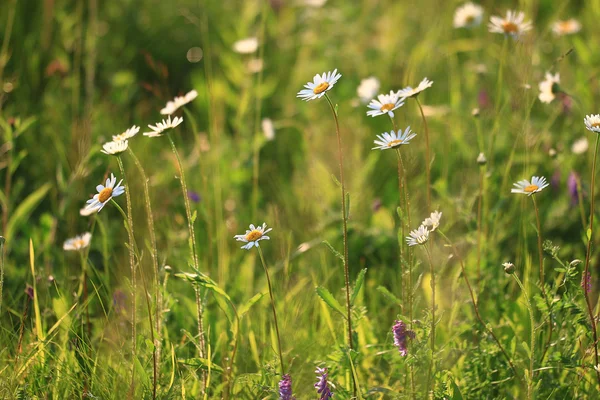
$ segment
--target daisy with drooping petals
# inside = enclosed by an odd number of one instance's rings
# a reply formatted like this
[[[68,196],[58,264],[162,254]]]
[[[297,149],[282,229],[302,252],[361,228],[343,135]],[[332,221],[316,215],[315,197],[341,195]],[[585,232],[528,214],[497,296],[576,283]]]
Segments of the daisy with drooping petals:
[[[600,133],[600,114],[592,114],[590,115],[586,115],[585,119],[584,117],[584,122],[588,130],[596,133]]]
[[[511,36],[516,39],[524,33],[532,29],[532,25],[530,21],[524,22],[525,16],[524,12],[519,12],[508,10],[505,18],[491,15],[489,25],[488,23],[489,32],[494,33],[499,33]]]
[[[372,101],[366,106],[372,110],[367,111],[367,115],[373,117],[388,114],[391,118],[395,117],[393,111],[404,105],[404,98],[401,98],[396,94],[392,91],[388,94],[382,94],[378,95],[377,99],[370,100]]]
[[[155,126],[149,125],[147,126],[153,131],[149,132],[144,132],[143,135],[149,137],[160,137],[166,130],[175,128],[183,122],[183,117],[176,117],[171,120],[171,116],[168,116],[167,120],[162,119],[162,122],[158,122]]]
[[[248,250],[255,246],[259,247],[258,241],[263,240],[270,240],[270,237],[265,234],[269,232],[273,229],[272,228],[266,229],[267,225],[266,223],[262,223],[264,225],[255,227],[252,223],[244,235],[235,235],[234,238],[238,241],[244,242],[248,243],[240,248]]]
[[[435,211],[430,214],[430,217],[426,218],[422,224],[424,226],[429,228],[431,232],[435,231],[439,226],[442,215],[442,212],[436,211]]]
[[[324,96],[326,92],[330,90],[341,77],[341,74],[337,73],[337,69],[333,69],[335,70],[331,72],[325,72],[321,75],[317,74],[313,77],[313,82],[309,82],[304,86],[305,88],[298,92],[297,97],[303,100],[308,101],[320,98]]]
[[[176,96],[173,101],[168,101],[165,107],[159,112],[164,115],[171,115],[178,109],[194,100],[198,95],[197,90],[193,90],[182,96]]]
[[[483,9],[480,5],[469,2],[461,6],[456,9],[454,16],[453,24],[454,28],[468,28],[478,26],[481,24],[483,16]]]
[[[64,242],[63,247],[64,251],[74,251],[83,249],[89,246],[91,238],[91,233],[87,232],[85,233],[69,239]]]
[[[556,21],[553,25],[552,29],[554,34],[558,36],[562,36],[571,34],[575,34],[581,30],[581,23],[572,18],[567,20],[563,21],[562,20]]]
[[[425,244],[428,240],[430,231],[426,226],[422,225],[419,228],[410,232],[410,236],[406,237],[406,241],[409,246],[421,245]]]
[[[533,176],[531,181],[527,180],[522,180],[512,185],[516,188],[511,189],[511,193],[524,194],[530,196],[541,191],[550,185],[547,182],[545,177],[541,177]]]
[[[97,209],[98,213],[113,197],[119,196],[125,192],[125,187],[121,185],[122,181],[121,179],[117,185],[116,182],[116,177],[111,172],[111,177],[106,179],[105,185],[99,185],[95,188],[98,192],[94,197],[86,202],[87,204],[86,209]]]
[[[429,81],[426,76],[419,84],[416,88],[411,88],[413,87],[408,86],[396,92],[396,95],[401,98],[405,98],[414,97],[418,95],[419,93],[432,86],[433,81]]]
[[[390,133],[385,132],[381,135],[377,135],[378,140],[373,141],[377,146],[371,149],[373,150],[377,149],[381,150],[397,148],[402,145],[409,144],[410,140],[417,135],[411,131],[409,125],[403,133],[400,129],[397,133],[392,130]]]
[[[103,145],[103,149],[101,151],[102,153],[110,155],[117,155],[127,150],[128,146],[128,140],[121,140],[117,141],[112,141],[108,142]]]
[[[540,82],[539,85],[540,94],[538,95],[540,101],[544,103],[550,103],[556,98],[556,94],[561,90],[559,89],[560,77],[559,73],[553,74],[547,72],[544,81]]]
[[[127,140],[133,137],[139,132],[140,128],[139,126],[133,125],[132,127],[128,129],[124,132],[118,135],[113,135],[112,137],[114,142]]]

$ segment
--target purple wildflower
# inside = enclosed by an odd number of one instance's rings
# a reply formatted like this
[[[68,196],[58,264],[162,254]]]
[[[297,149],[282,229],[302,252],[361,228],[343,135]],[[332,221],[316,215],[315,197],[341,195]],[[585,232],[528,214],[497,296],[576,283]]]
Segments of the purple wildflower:
[[[34,296],[34,291],[32,286],[28,285],[27,284],[25,291],[26,295],[28,296],[30,300],[33,300]]]
[[[584,290],[587,294],[588,293],[591,291],[591,274],[588,270],[587,274],[583,273],[582,276],[581,286]]]
[[[579,197],[578,186],[578,182],[579,178],[577,174],[575,172],[571,171],[568,178],[567,182],[567,186],[569,194],[571,198],[571,205],[577,205]]]
[[[200,194],[194,191],[188,190],[187,194],[189,199],[193,202],[196,203],[200,202],[201,201],[201,197]]]
[[[394,345],[398,347],[401,356],[406,356],[408,352],[407,347],[407,338],[413,339],[415,337],[415,333],[412,331],[407,329],[405,323],[399,320],[395,320],[395,324],[392,328],[394,339]]]
[[[319,368],[318,366],[315,372],[317,375],[318,381],[313,386],[317,389],[317,393],[320,394],[319,400],[330,400],[333,396],[329,387],[328,381],[328,377],[327,368]]]
[[[282,377],[281,381],[279,383],[279,390],[280,400],[293,400],[296,398],[292,396],[292,380],[290,375],[285,373]]]

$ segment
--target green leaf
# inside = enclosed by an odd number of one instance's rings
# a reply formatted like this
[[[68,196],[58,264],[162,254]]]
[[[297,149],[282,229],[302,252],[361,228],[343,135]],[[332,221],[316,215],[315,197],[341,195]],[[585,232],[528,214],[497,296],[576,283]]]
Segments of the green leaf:
[[[398,305],[402,305],[402,301],[389,291],[388,289],[383,286],[378,286],[377,289],[380,293],[384,295],[388,300],[390,300]]]
[[[316,287],[316,291],[318,295],[330,308],[339,313],[342,317],[346,318],[344,310],[337,300],[334,297],[326,288],[322,287]]]
[[[589,228],[588,228],[586,233],[588,241],[592,240],[591,239],[592,234],[592,230]]]
[[[46,183],[37,189],[21,202],[11,215],[7,225],[5,236],[9,240],[13,239],[14,234],[20,223],[25,222],[33,211],[43,199],[52,186],[52,183]]]
[[[332,179],[337,186],[340,187],[341,187],[341,184],[337,178],[334,174],[331,174]]]
[[[194,224],[197,218],[197,212],[195,209],[194,211],[191,218],[191,223]]]
[[[208,359],[196,357],[198,358],[178,359],[178,363],[189,366],[203,369],[208,370],[209,364],[211,371],[220,373],[224,372],[223,368],[213,362],[210,362],[210,365]]]
[[[346,220],[348,220],[350,215],[350,194],[348,193],[346,193]]]
[[[365,276],[367,270],[366,268],[361,270],[355,282],[355,284],[351,295],[350,304],[353,305],[355,301],[356,297],[357,297],[364,282]]]
[[[245,303],[241,306],[240,306],[238,310],[238,314],[240,319],[249,311],[251,307],[262,299],[265,295],[265,293],[261,292],[255,295]]]
[[[343,261],[344,261],[344,256],[336,250],[335,249],[328,241],[324,240],[322,243],[326,245],[334,255]]]

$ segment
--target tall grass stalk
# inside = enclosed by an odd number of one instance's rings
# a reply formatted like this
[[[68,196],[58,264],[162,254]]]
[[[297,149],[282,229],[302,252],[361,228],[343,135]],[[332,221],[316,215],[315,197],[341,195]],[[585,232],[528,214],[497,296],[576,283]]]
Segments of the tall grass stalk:
[[[424,248],[425,248],[430,268],[430,283],[432,291],[432,297],[431,320],[431,362],[428,375],[427,390],[431,390],[431,393],[434,393],[434,388],[435,384],[432,376],[434,372],[435,356],[435,329],[436,331],[435,312],[436,305],[435,298],[435,274],[431,253],[429,248],[429,244],[425,244]]]
[[[2,308],[3,296],[4,274],[4,246],[5,238],[1,236],[0,237],[0,317],[2,314]]]
[[[426,145],[426,164],[427,196],[427,211],[431,213],[431,178],[430,174],[431,162],[430,146],[429,133],[427,121],[423,111],[422,106],[417,96],[414,96],[421,114],[424,126]]]
[[[534,372],[535,346],[535,326],[533,310],[528,294],[523,285],[516,272],[514,272],[511,274],[520,287],[525,298],[530,320],[531,331],[530,332],[531,337],[530,342],[530,359],[529,378],[527,381],[527,396],[528,400],[532,400],[534,393],[533,394],[534,380]]]

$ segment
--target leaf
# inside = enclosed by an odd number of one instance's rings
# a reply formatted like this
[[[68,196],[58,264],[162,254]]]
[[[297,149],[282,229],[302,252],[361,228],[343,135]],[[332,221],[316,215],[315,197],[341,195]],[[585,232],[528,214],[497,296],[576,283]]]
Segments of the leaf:
[[[389,300],[390,300],[398,305],[402,305],[402,301],[390,292],[388,289],[383,286],[379,286],[378,285],[377,290],[381,293]]]
[[[261,292],[255,295],[245,303],[241,306],[240,306],[238,310],[238,314],[240,319],[249,311],[251,307],[262,299],[265,295],[265,293]]]
[[[191,223],[194,224],[197,218],[197,212],[195,209],[194,211],[191,218]]]
[[[316,287],[316,291],[318,295],[330,308],[339,313],[342,317],[346,318],[344,310],[337,300],[334,297],[326,288],[322,287]]]
[[[189,366],[208,370],[209,362],[207,359],[196,357],[197,358],[177,359],[178,363]],[[222,373],[224,372],[223,368],[213,362],[210,362],[210,369],[215,372]]]
[[[20,223],[26,221],[35,208],[37,207],[52,186],[52,183],[46,183],[25,198],[14,211],[10,217],[7,225],[5,237],[9,239],[12,239],[16,230]]]
[[[592,234],[592,230],[589,228],[588,228],[586,233],[588,241],[592,240],[591,239]]]
[[[336,250],[335,249],[328,241],[324,240],[322,243],[326,245],[334,255],[343,261],[344,261],[344,256]]]
[[[348,193],[346,193],[346,220],[349,220],[350,218],[350,194]]]
[[[350,304],[353,305],[355,301],[356,297],[357,297],[364,282],[365,276],[367,270],[366,268],[361,270],[355,282],[355,284],[351,295]]]
[[[337,178],[334,174],[331,174],[332,179],[337,186],[340,187],[341,187],[341,184]]]

